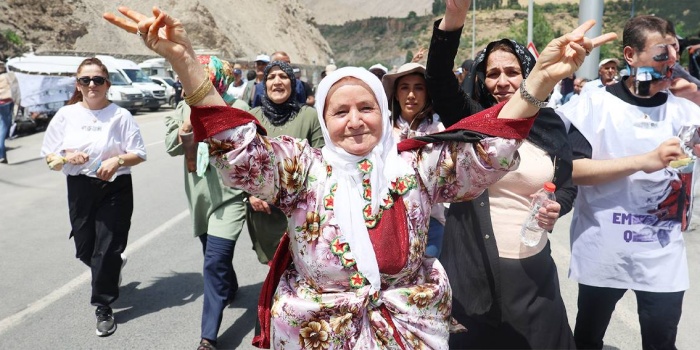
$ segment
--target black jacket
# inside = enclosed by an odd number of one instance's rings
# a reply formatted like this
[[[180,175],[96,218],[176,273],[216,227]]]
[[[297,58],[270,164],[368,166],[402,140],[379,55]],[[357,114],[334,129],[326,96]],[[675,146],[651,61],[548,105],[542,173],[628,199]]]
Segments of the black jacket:
[[[462,322],[466,318],[495,325],[501,321],[501,284],[499,268],[499,256],[491,220],[488,192],[487,191],[472,201],[451,204],[447,217],[442,253],[440,259],[448,274],[453,292],[453,317]],[[475,114],[484,108],[470,98],[460,87],[452,69],[459,44],[461,30],[446,32],[438,29],[439,19],[434,25],[426,70],[426,84],[433,103],[434,110],[440,117],[446,128],[463,118]],[[577,190],[572,181],[572,153],[564,124],[556,113],[550,107],[540,110],[527,139],[550,155],[555,169],[553,181],[557,185],[556,197],[561,206],[560,217],[571,211]]]

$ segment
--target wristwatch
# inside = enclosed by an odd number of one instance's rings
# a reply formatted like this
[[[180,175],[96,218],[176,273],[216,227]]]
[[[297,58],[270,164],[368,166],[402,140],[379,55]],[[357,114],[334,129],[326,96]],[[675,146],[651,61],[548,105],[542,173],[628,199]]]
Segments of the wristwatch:
[[[118,164],[120,167],[124,165],[125,161],[124,160],[121,156],[117,156],[118,160]]]

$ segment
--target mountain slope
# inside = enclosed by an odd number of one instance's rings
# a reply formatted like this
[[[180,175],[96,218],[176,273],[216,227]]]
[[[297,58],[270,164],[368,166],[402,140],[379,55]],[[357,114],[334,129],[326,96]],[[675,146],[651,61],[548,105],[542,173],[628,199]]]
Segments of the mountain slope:
[[[277,50],[287,51],[294,63],[325,64],[332,54],[331,49],[314,24],[310,14],[297,0],[214,0],[184,1],[166,0],[159,5],[184,23],[196,48],[217,52],[225,58],[250,59],[260,53],[271,53]],[[126,33],[113,27],[101,17],[103,12],[116,12],[117,3],[100,0],[0,0],[0,30],[11,30],[19,35],[25,43],[31,43],[38,54],[44,51],[68,51],[131,55],[153,55],[135,35]],[[146,13],[150,12],[150,6],[140,0],[122,0],[118,3]]]

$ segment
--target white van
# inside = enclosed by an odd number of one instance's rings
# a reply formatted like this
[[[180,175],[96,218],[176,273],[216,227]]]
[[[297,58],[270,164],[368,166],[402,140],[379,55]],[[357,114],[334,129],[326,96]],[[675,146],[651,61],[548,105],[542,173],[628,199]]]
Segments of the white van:
[[[151,59],[148,59],[138,64],[142,71],[148,76],[157,76],[166,78],[168,77],[172,77],[172,69],[167,61],[163,58],[155,58]]]
[[[32,75],[59,76],[74,76],[85,57],[69,56],[40,56],[32,54],[26,54],[21,57],[9,59],[7,63],[11,70]],[[117,71],[108,68],[109,78],[111,86],[108,92],[108,99],[119,106],[129,110],[134,115],[143,104],[143,94],[140,89],[134,87]]]
[[[139,88],[144,95],[144,100],[143,107],[149,108],[152,111],[157,111],[161,105],[166,104],[165,89],[159,85],[154,83],[147,77],[136,63],[132,61],[124,59],[117,59],[111,56],[97,55],[96,57],[100,59],[110,70],[113,69],[119,72],[135,87]]]

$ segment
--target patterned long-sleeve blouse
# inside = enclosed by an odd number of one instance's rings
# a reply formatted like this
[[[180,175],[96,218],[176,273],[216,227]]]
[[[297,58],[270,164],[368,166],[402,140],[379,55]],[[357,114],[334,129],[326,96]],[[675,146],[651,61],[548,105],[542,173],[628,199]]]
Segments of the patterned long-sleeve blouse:
[[[372,215],[369,186],[364,193],[365,207],[365,220],[375,251],[381,275],[381,291],[370,295],[370,285],[356,268],[353,253],[336,222],[334,213],[347,203],[334,203],[334,192],[337,184],[330,181],[333,169],[325,163],[321,151],[310,146],[304,141],[285,136],[270,138],[257,134],[255,123],[248,123],[216,134],[210,141],[213,149],[222,148],[211,161],[218,170],[225,185],[241,189],[279,207],[289,218],[290,251],[293,263],[281,278],[272,305],[273,346],[278,349],[351,349],[356,347],[364,349],[394,348],[421,349],[446,349],[451,308],[451,293],[446,274],[438,261],[424,256],[431,206],[436,203],[468,200],[477,196],[486,188],[518,165],[517,149],[521,141],[488,136],[475,143],[449,142],[430,144],[414,150],[401,152],[401,157],[415,169],[415,174],[392,180],[390,191],[376,215]],[[367,159],[350,165],[368,173],[373,165]]]

